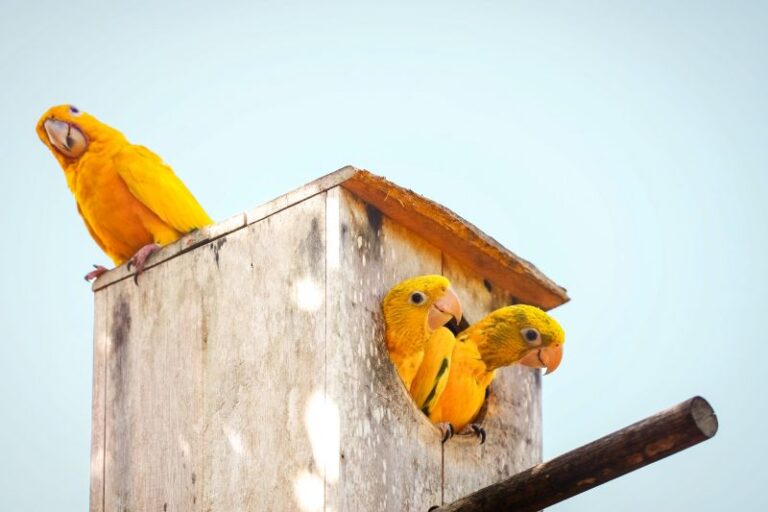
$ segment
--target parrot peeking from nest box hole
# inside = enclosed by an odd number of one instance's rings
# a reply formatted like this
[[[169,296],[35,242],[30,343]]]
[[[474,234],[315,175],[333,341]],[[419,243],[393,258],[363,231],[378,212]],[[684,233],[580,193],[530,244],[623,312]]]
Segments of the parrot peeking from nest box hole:
[[[444,442],[456,433],[463,435],[474,435],[485,441],[486,431],[475,422],[487,397],[487,391],[499,368],[517,363],[534,368],[546,368],[548,373],[554,372],[561,362],[564,331],[557,321],[537,307],[526,305],[507,306],[492,312],[478,322],[468,326],[462,321],[460,304],[447,279],[441,276],[419,276],[404,281],[392,288],[382,303],[385,323],[385,336],[391,360],[418,408],[441,430]]]
[[[565,334],[558,322],[542,310],[534,306],[519,304],[497,309],[469,327],[456,337],[447,381],[432,407],[424,412],[445,434],[444,441],[451,437],[455,431],[462,435],[477,435],[484,443],[486,436],[485,430],[479,425],[474,423],[486,399],[488,387],[494,379],[498,368],[518,364],[534,368],[547,368],[547,374],[555,371],[562,359]]]
[[[439,275],[426,275],[408,279],[394,286],[387,294],[381,304],[385,323],[385,338],[390,358],[406,388],[415,398],[417,405],[422,409],[424,400],[437,398],[428,396],[431,390],[425,388],[437,377],[448,376],[446,372],[449,361],[444,362],[436,354],[441,350],[450,357],[454,336],[444,325],[452,319],[460,321],[462,314],[461,305],[447,278]],[[431,356],[429,369],[422,364],[429,343]]]
[[[132,144],[118,131],[72,105],[61,105],[50,108],[38,121],[36,131],[43,143],[48,147],[63,169],[67,183],[76,200],[78,210],[91,236],[117,266],[127,261],[135,268],[134,281],[143,270],[150,255],[164,245],[171,243],[187,233],[211,224],[211,219],[184,184],[161,158],[143,146]],[[85,276],[86,280],[95,279],[107,271],[106,267],[94,265],[95,269]]]

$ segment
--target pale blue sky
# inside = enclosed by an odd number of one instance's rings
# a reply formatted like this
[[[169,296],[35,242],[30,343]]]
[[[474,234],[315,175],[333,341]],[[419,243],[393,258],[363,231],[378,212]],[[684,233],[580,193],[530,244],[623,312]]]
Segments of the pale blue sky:
[[[544,380],[545,455],[548,459],[698,393],[711,400],[722,424],[716,439],[554,507],[560,511],[760,510],[768,507],[765,490],[766,334],[768,144],[765,137],[768,112],[768,6],[761,1],[629,1],[425,2],[302,2],[181,3],[35,2],[4,0],[0,7],[1,147],[0,228],[4,234],[0,299],[5,336],[0,346],[0,500],[7,511],[86,510],[88,495],[91,370],[92,293],[81,277],[91,264],[109,262],[85,232],[58,165],[33,133],[37,119],[51,104],[72,103],[123,131],[132,141],[148,145],[172,165],[215,219],[228,217],[347,164],[368,168],[450,207],[568,288],[573,302],[553,312],[568,332],[566,358],[558,372]]]

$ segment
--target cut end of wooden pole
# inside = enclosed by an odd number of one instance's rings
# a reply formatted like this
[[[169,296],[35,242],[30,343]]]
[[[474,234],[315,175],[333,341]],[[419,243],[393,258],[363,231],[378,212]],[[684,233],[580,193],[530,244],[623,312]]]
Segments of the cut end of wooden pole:
[[[700,396],[695,396],[691,401],[690,414],[696,425],[704,436],[710,438],[714,436],[718,429],[718,422],[717,417],[713,409],[706,399]]]
[[[712,407],[703,397],[696,396],[556,458],[540,464],[498,483],[489,486],[439,509],[446,512],[485,512],[499,510],[514,510],[518,512],[536,512],[616,478],[712,438],[718,430],[718,420]]]

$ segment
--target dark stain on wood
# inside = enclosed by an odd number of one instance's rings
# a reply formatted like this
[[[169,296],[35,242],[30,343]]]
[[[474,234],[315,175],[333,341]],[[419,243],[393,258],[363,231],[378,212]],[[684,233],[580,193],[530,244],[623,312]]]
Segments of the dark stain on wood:
[[[297,248],[297,262],[300,262],[300,269],[307,269],[311,272],[312,276],[319,279],[324,271],[324,265],[320,264],[325,260],[325,249],[323,236],[318,218],[312,217],[308,233]]]
[[[381,243],[382,225],[384,220],[382,212],[374,206],[363,202],[365,210],[368,230],[364,226],[360,226],[363,233],[366,244],[362,247],[361,254],[364,252],[369,260],[378,261],[381,259]]]
[[[201,345],[204,351],[207,347],[209,335],[208,316],[208,311],[205,296],[202,296],[200,300],[200,311],[199,309],[200,326],[202,345]]]
[[[377,233],[381,230],[383,219],[383,215],[381,211],[372,204],[366,203],[365,205],[365,209],[369,225],[372,230]]]
[[[119,350],[126,341],[127,341],[131,326],[131,318],[130,309],[128,303],[121,295],[117,300],[112,312],[111,338],[116,350]]]
[[[484,286],[488,292],[492,292],[493,291],[493,287],[491,281],[486,278],[483,279],[483,284]]]
[[[226,237],[222,237],[212,242],[211,242],[209,246],[213,252],[214,256],[215,263],[217,268],[219,268],[219,253],[223,245],[226,243],[227,239]]]

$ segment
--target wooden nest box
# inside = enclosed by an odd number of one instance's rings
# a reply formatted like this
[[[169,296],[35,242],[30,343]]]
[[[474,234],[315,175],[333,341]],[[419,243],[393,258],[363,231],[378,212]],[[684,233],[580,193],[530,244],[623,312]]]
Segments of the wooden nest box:
[[[136,286],[125,266],[107,273],[95,282],[94,374],[91,479],[91,511],[128,512],[231,512],[256,510],[419,511],[454,500],[530,467],[541,460],[540,378],[537,371],[520,367],[503,368],[493,386],[485,419],[488,441],[481,447],[476,439],[454,439],[443,445],[438,430],[414,407],[387,356],[380,303],[387,290],[398,281],[419,274],[443,274],[451,280],[471,322],[498,307],[519,301],[550,309],[568,300],[565,291],[527,263],[442,206],[365,171],[346,167],[251,211],[193,233],[158,252]]]

